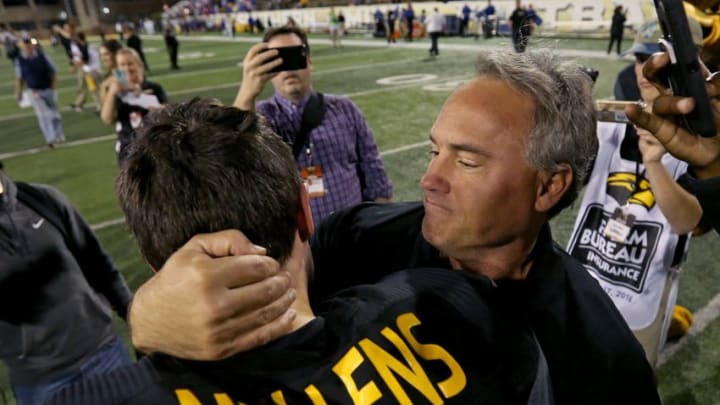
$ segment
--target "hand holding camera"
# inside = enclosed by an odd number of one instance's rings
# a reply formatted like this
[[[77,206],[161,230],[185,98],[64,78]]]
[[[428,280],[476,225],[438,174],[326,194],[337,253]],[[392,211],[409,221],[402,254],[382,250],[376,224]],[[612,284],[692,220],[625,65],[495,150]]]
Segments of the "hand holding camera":
[[[243,76],[240,89],[234,103],[235,108],[252,111],[255,109],[255,100],[261,92],[266,82],[272,79],[278,72],[292,70],[305,69],[307,66],[307,50],[305,46],[297,46],[278,48],[269,48],[267,43],[262,42],[250,48],[243,61]]]

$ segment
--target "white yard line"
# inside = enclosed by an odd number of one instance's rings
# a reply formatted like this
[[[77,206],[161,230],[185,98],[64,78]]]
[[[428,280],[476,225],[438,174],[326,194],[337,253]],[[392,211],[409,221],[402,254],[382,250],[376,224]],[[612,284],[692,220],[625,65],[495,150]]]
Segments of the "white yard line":
[[[100,142],[108,140],[112,140],[116,138],[116,134],[110,134],[102,136],[78,140],[65,143],[58,146],[60,148],[65,148],[94,143]],[[0,154],[0,160],[5,159],[21,156],[32,155],[38,153],[49,150],[46,146],[41,148],[33,148],[25,150],[14,152]]]

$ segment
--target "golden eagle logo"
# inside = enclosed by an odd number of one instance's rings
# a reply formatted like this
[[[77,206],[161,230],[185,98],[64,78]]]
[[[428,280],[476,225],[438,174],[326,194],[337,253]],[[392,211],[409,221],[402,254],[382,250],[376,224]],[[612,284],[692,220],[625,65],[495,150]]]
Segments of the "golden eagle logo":
[[[626,203],[644,206],[648,211],[654,207],[655,203],[655,198],[650,187],[650,183],[646,178],[642,177],[637,182],[635,173],[627,172],[613,172],[608,175],[606,193],[612,197],[621,205]]]

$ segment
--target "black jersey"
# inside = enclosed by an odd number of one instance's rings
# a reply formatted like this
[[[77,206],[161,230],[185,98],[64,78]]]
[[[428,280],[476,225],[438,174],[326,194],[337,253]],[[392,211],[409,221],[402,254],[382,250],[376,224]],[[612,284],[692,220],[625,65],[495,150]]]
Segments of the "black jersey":
[[[540,233],[532,253],[533,264],[525,280],[498,280],[493,303],[499,317],[523,323],[531,329],[547,359],[555,404],[612,404],[616,403],[655,404],[660,403],[651,368],[647,362],[643,350],[608,296],[577,260],[571,257],[553,241],[550,229],[547,224]],[[312,244],[316,275],[311,291],[311,298],[324,296],[353,284],[371,283],[394,271],[419,267],[451,267],[449,261],[424,239],[422,234],[423,204],[418,202],[382,204],[367,203],[338,212],[326,218],[316,229]]]
[[[260,348],[219,362],[182,361],[163,355],[150,355],[137,364],[72,386],[55,397],[52,403],[61,404],[239,404],[434,404],[438,403],[483,404],[547,403],[532,398],[545,398],[547,383],[542,371],[543,357],[532,334],[514,322],[506,322],[491,311],[495,288],[489,280],[469,274],[438,269],[419,269],[409,272],[397,272],[376,285],[361,286],[346,290],[323,303],[322,315],[295,332]]]

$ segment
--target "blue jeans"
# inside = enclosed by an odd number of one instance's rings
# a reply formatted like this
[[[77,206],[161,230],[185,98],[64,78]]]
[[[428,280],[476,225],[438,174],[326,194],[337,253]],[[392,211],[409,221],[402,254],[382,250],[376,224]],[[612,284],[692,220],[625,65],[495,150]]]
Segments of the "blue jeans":
[[[106,373],[118,367],[131,364],[132,360],[121,338],[118,336],[103,346],[77,370],[70,374],[64,375],[52,381],[41,384],[30,386],[13,386],[13,391],[16,399],[17,405],[35,405],[42,404],[63,388],[82,379],[94,375]]]
[[[58,109],[57,98],[57,92],[53,89],[45,89],[43,90],[32,90],[31,102],[36,114],[40,128],[45,138],[46,144],[53,144],[60,141],[64,138],[61,115]]]

